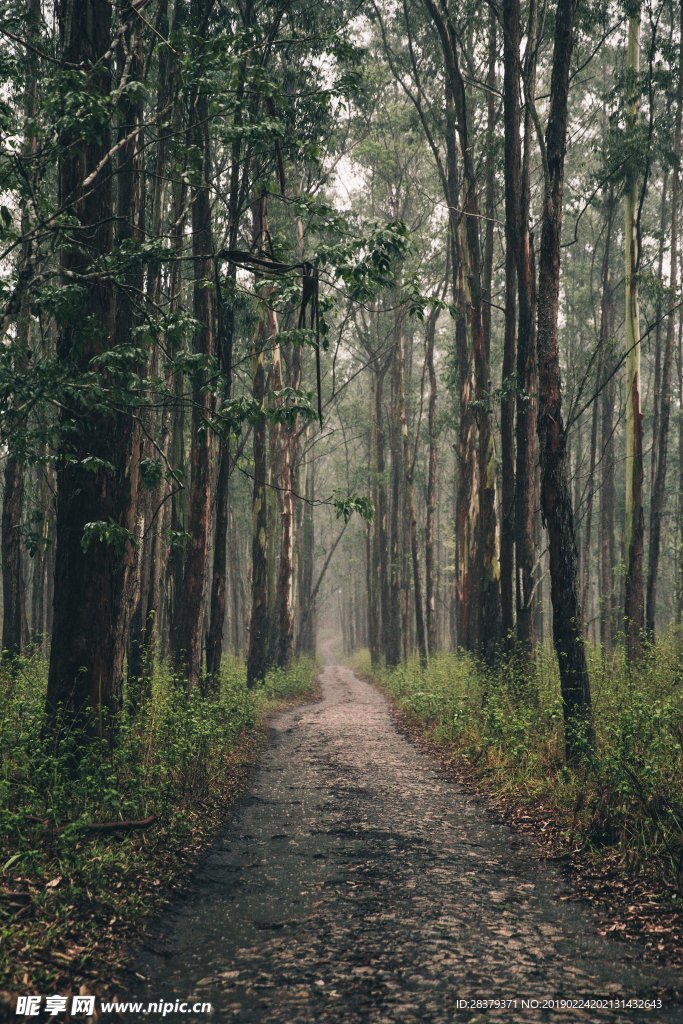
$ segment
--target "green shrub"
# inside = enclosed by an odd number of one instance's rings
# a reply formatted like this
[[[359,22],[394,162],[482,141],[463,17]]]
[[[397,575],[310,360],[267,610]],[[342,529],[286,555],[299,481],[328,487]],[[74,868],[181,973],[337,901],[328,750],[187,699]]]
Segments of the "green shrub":
[[[595,749],[576,770],[564,766],[562,706],[556,660],[552,648],[540,649],[532,669],[510,659],[491,676],[468,654],[439,654],[423,672],[416,657],[392,672],[374,672],[398,702],[437,742],[447,743],[475,761],[498,789],[554,803],[559,813],[596,849],[606,846],[616,849],[630,866],[640,868],[655,860],[665,875],[680,882],[683,839],[683,686],[674,637],[662,637],[637,670],[630,671],[620,650],[608,659],[600,649],[592,649],[589,656],[596,736]],[[353,661],[359,671],[371,673],[368,652],[360,652]]]
[[[151,908],[224,819],[226,793],[232,793],[255,749],[251,739],[267,711],[283,699],[301,695],[311,687],[316,666],[310,661],[295,662],[290,672],[272,671],[259,688],[247,690],[244,665],[235,658],[225,658],[217,692],[204,697],[195,690],[191,694],[164,664],[155,670],[149,695],[132,715],[124,692],[124,708],[114,724],[115,746],[93,740],[84,745],[68,733],[56,742],[45,727],[46,661],[39,650],[15,663],[12,672],[0,670],[0,887],[22,892],[29,915],[16,918],[14,909],[0,904],[0,989],[16,987],[29,966],[35,985],[53,986],[69,957],[76,957],[69,970],[79,972],[79,962],[109,955],[100,942],[112,923],[124,919],[128,927]],[[91,822],[133,820],[155,815],[159,818],[153,830],[86,836],[85,826]],[[67,942],[69,953],[59,961],[51,954]]]

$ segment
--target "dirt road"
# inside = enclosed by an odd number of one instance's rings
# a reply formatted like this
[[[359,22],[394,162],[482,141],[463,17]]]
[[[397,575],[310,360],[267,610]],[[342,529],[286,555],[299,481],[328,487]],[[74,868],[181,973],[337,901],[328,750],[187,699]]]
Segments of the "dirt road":
[[[672,995],[682,979],[642,962],[637,947],[597,936],[590,911],[571,899],[560,874],[520,837],[494,821],[395,730],[385,698],[345,667],[329,666],[322,675],[323,701],[281,714],[272,724],[272,742],[227,832],[207,858],[190,893],[168,908],[135,966],[149,980],[137,994],[147,999],[204,999],[214,1004],[213,1020],[299,1024],[479,1021],[683,1021],[683,1010]],[[544,1000],[653,999],[664,997],[662,1009],[543,1008]],[[471,1000],[517,1001],[516,1005],[483,1010]],[[169,1019],[207,1021],[207,1017],[186,1015]]]

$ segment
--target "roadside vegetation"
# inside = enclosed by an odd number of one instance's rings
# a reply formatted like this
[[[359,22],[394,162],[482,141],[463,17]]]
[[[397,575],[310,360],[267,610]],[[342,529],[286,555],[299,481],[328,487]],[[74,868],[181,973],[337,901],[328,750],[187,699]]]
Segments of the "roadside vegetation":
[[[154,670],[149,697],[133,714],[126,695],[114,725],[116,744],[92,740],[74,757],[80,738],[67,732],[59,741],[45,726],[46,661],[39,650],[22,658],[0,677],[1,700],[0,721],[1,774],[0,779],[0,990],[18,988],[28,975],[33,986],[102,977],[102,957],[110,962],[121,938],[162,902],[170,889],[179,887],[200,852],[215,835],[260,748],[265,716],[284,701],[302,698],[313,686],[316,664],[310,659],[298,659],[288,671],[272,669],[257,688],[247,689],[244,663],[235,658],[224,658],[218,691],[204,697],[197,688],[188,691],[163,663]]]
[[[436,655],[423,670],[417,656],[393,670],[371,669],[368,651],[362,651],[352,659],[357,670],[378,680],[395,700],[407,722],[449,754],[472,768],[488,792],[506,796],[521,805],[540,806],[551,813],[567,842],[597,858],[608,856],[630,874],[655,879],[672,896],[683,891],[683,683],[673,635],[664,637],[649,650],[637,672],[628,670],[622,649],[608,657],[593,647],[588,659],[593,683],[595,743],[573,767],[565,763],[562,708],[557,663],[553,650],[539,647],[534,667],[507,662],[495,673],[487,671],[468,654]]]

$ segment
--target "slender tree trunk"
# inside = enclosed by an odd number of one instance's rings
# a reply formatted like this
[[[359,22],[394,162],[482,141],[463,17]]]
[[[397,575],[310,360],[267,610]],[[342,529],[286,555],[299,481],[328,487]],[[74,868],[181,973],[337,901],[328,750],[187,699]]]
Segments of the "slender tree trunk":
[[[567,462],[567,439],[561,413],[561,380],[558,335],[562,203],[570,66],[573,38],[574,0],[558,0],[555,17],[555,35],[550,96],[550,110],[545,140],[546,176],[542,223],[537,342],[539,373],[539,405],[538,428],[541,462],[541,500],[549,544],[554,642],[558,658],[564,712],[566,757],[572,762],[593,739],[590,688],[581,624],[582,620],[578,587],[578,564]]]
[[[390,563],[389,568],[389,598],[386,661],[388,667],[394,668],[401,662],[401,639],[402,635],[401,622],[401,573],[402,553],[401,534],[402,520],[401,511],[403,494],[401,486],[402,468],[402,443],[400,411],[400,391],[402,371],[402,362],[400,352],[402,337],[402,314],[399,310],[395,315],[393,334],[392,365],[391,451],[391,488],[389,542]]]
[[[12,656],[20,654],[23,646],[22,628],[24,591],[21,546],[21,528],[24,492],[24,467],[18,456],[10,452],[7,457],[4,474],[4,486],[2,510],[2,552],[3,608],[2,654]]]
[[[202,672],[202,644],[205,588],[208,564],[211,499],[212,434],[208,424],[212,410],[211,390],[206,386],[206,371],[199,369],[192,373],[192,406],[190,460],[192,471],[190,487],[187,538],[183,579],[183,591],[175,660],[179,669],[186,674],[186,686],[190,689],[200,684]],[[193,264],[193,313],[197,324],[194,339],[194,352],[198,355],[208,357],[214,353],[215,335],[213,240],[209,183],[211,164],[208,128],[208,96],[199,86],[191,114],[190,137],[198,162],[191,203]],[[196,23],[201,24],[204,0],[195,0]]]
[[[20,655],[26,638],[23,627],[26,613],[24,579],[22,564],[22,522],[25,484],[23,463],[10,441],[5,467],[1,527],[1,548],[3,591],[2,647],[0,655]],[[27,298],[23,298],[20,307],[15,339],[12,343],[17,371],[24,369],[32,342],[32,327],[30,303]],[[26,48],[25,67],[25,82],[23,107],[26,123],[31,124],[37,110],[38,59],[35,50],[30,46]],[[39,40],[41,13],[41,0],[27,0],[25,33],[30,40]],[[32,161],[36,152],[36,137],[34,129],[29,129],[23,141],[21,155],[28,177],[33,175]],[[21,201],[21,228],[23,234],[28,234],[31,226],[27,202]],[[24,243],[21,250],[21,268],[27,268],[31,259],[31,243]]]
[[[602,288],[600,321],[599,354],[596,376],[596,387],[603,389],[598,400],[594,403],[592,419],[589,488],[586,540],[583,567],[583,587],[582,604],[586,607],[591,570],[590,539],[598,423],[600,419],[601,450],[600,471],[600,518],[599,559],[601,567],[600,628],[601,643],[608,654],[611,650],[613,638],[613,576],[614,554],[614,451],[612,419],[613,390],[607,381],[610,371],[610,347],[613,323],[613,290],[610,267],[614,208],[614,189],[610,188],[607,203],[607,220],[602,267]]]
[[[427,641],[424,616],[416,514],[414,496],[412,454],[408,430],[404,372],[403,337],[399,337],[397,350],[398,370],[397,376],[402,438],[405,496],[412,567],[414,604],[415,608],[415,633],[421,666],[427,668]]]
[[[635,171],[631,169],[624,191],[625,253],[625,322],[626,344],[625,398],[626,418],[626,475],[624,549],[626,566],[624,611],[627,659],[631,663],[637,662],[642,654],[642,637],[644,626],[643,567],[644,522],[643,503],[643,417],[641,409],[640,364],[640,323],[637,275],[640,261],[638,230],[638,183]],[[629,16],[627,64],[627,71],[633,80],[627,84],[627,120],[630,128],[634,129],[638,119],[638,86],[636,82],[640,64],[640,9]]]
[[[377,461],[376,466],[376,515],[375,519],[376,529],[375,539],[380,599],[382,652],[386,663],[388,657],[389,643],[391,597],[390,592],[390,577],[388,565],[388,508],[386,480],[385,430],[384,421],[383,398],[385,367],[378,367],[375,377],[375,412]]]
[[[654,496],[657,462],[657,440],[659,436],[659,420],[661,381],[662,326],[663,298],[662,294],[658,292],[655,310],[655,321],[654,352],[655,356],[654,377],[654,387],[652,393],[652,434],[653,442],[651,451],[649,491],[650,507]],[[668,200],[669,168],[665,167],[661,194],[660,217],[660,232],[657,274],[657,280],[664,281],[664,258],[665,254],[668,216]]]
[[[531,232],[531,153],[534,142],[534,131],[529,105],[534,102],[536,71],[537,4],[531,0],[529,8],[527,47],[525,65],[525,91],[527,98],[524,120],[524,150],[521,169],[520,196],[520,244],[517,261],[519,309],[516,376],[517,382],[516,436],[515,514],[517,649],[531,663],[538,631],[535,621],[537,605],[542,616],[541,589],[538,584],[541,572],[536,562],[540,546],[537,539],[540,529],[538,511],[538,453],[536,429],[538,379],[536,341],[536,265],[533,236]]]
[[[425,548],[425,578],[427,647],[429,656],[433,657],[438,649],[438,614],[437,610],[438,578],[436,567],[435,532],[435,521],[437,509],[437,477],[438,465],[437,448],[438,442],[436,417],[437,411],[437,382],[434,359],[434,346],[438,313],[433,312],[426,323],[426,357],[429,385],[428,414],[428,473],[426,503]]]
[[[505,326],[503,354],[501,413],[501,451],[502,473],[501,502],[501,604],[503,637],[508,638],[514,628],[515,517],[515,445],[514,430],[517,384],[515,365],[517,353],[517,284],[518,268],[521,263],[521,169],[522,165],[520,131],[521,118],[520,63],[521,34],[519,0],[505,0],[502,7],[504,72],[503,95],[504,100],[505,220]]]
[[[145,186],[144,143],[142,125],[144,114],[141,90],[125,89],[118,102],[118,152],[116,170],[116,242],[120,247],[132,243],[140,245],[145,237]],[[143,488],[139,496],[137,514],[138,535],[136,564],[130,576],[130,592],[125,613],[131,618],[128,630],[128,677],[131,682],[140,679],[144,672],[150,570],[148,526],[152,516],[152,491]],[[143,288],[144,277],[142,264],[137,259],[125,270],[123,282],[116,295],[115,328],[117,345],[129,345],[137,319],[136,304]],[[140,84],[144,76],[144,57],[138,19],[129,19],[120,40],[117,56],[120,78],[126,76],[131,84]],[[133,434],[133,446],[140,458],[143,450],[141,428],[136,424]],[[146,422],[147,434],[152,434],[151,414],[144,409],[140,415]]]
[[[253,429],[253,449],[254,471],[252,509],[252,560],[251,607],[247,664],[247,683],[251,688],[264,678],[269,665],[268,549],[268,515],[266,490],[267,472],[267,435],[265,411],[256,418]],[[257,334],[252,396],[259,409],[264,409],[266,385],[265,376],[265,348],[267,341],[267,319],[264,311],[261,316]],[[266,197],[262,196],[255,209],[255,225],[254,236],[257,241],[266,238],[268,230]]]
[[[206,640],[206,665],[207,679],[211,681],[210,685],[215,688],[218,682],[223,652],[226,611],[226,585],[229,511],[229,485],[231,470],[231,455],[230,436],[227,434],[220,439],[218,474],[215,499],[216,505],[212,578],[209,613],[210,622]],[[232,298],[224,306],[219,321],[221,326],[219,341],[220,346],[219,359],[222,375],[225,401],[230,401],[232,387],[233,338],[234,332],[234,314]],[[233,226],[230,238],[230,248],[237,248],[237,211],[233,208]],[[233,266],[230,275],[230,287],[234,288],[235,274]],[[231,190],[239,187],[234,175]]]
[[[661,370],[659,431],[658,436],[653,436],[653,454],[657,450],[655,481],[650,514],[650,535],[647,586],[647,609],[646,628],[648,636],[654,641],[656,621],[657,582],[665,502],[669,428],[670,424],[673,360],[676,337],[676,311],[671,311],[668,316],[666,338]],[[679,4],[680,27],[681,31],[677,96],[677,106],[674,151],[674,161],[671,203],[670,292],[672,303],[676,300],[678,291],[679,251],[679,217],[683,114],[683,6]]]
[[[312,593],[315,562],[315,527],[313,502],[315,494],[315,459],[312,453],[309,453],[306,460],[306,480],[305,493],[306,501],[303,509],[302,532],[302,569],[299,599],[299,625],[297,645],[297,654],[315,655],[315,611],[312,607],[313,600]]]

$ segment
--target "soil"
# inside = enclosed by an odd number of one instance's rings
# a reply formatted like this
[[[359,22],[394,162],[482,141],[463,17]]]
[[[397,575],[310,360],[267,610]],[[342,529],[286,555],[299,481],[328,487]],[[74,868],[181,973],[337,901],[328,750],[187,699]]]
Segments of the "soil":
[[[126,998],[212,1002],[213,1016],[182,1014],[182,1021],[231,1020],[274,1024],[416,1022],[638,1021],[683,1022],[682,979],[677,971],[644,961],[641,946],[598,935],[598,923],[590,908],[575,902],[560,870],[543,858],[536,845],[501,823],[396,730],[385,696],[344,667],[332,664],[322,673],[322,701],[280,713],[271,723],[271,742],[229,827],[206,858],[187,894],[177,899],[155,923],[134,966],[144,978]],[[646,1009],[647,1000],[662,1000],[661,1006]]]

